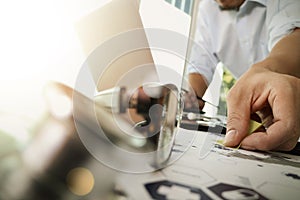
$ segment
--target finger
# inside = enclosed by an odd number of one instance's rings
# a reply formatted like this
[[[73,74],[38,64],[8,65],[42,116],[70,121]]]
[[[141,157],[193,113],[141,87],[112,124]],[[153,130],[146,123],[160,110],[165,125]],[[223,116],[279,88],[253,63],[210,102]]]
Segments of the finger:
[[[297,136],[293,138],[282,144],[278,146],[275,150],[282,151],[289,151],[293,150],[296,146],[298,141],[298,137]]]
[[[289,132],[283,121],[278,121],[274,123],[265,131],[267,132],[255,132],[248,136],[242,141],[241,146],[241,147],[246,149],[267,151],[268,150],[287,148],[287,144],[285,147],[284,144],[286,143],[293,138],[290,138],[288,132]]]
[[[270,141],[272,138],[265,132],[255,132],[245,138],[243,140],[241,143],[241,148],[249,150],[260,150],[265,151],[277,148],[278,144],[277,142],[270,143]]]
[[[241,141],[247,134],[249,125],[250,115],[250,108],[251,110],[250,102],[251,104],[250,99],[252,99],[248,97],[248,93],[243,93],[238,87],[237,89],[233,88],[229,93],[227,97],[228,116],[227,121],[227,132],[225,137],[224,144],[227,146],[237,146]]]

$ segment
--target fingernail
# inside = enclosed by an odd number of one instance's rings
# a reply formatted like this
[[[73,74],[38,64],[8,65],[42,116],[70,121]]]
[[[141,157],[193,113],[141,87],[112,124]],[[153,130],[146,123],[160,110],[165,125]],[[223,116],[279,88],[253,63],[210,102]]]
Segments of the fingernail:
[[[237,134],[237,131],[235,130],[231,130],[227,132],[225,136],[224,143],[225,145],[229,145],[234,141]]]

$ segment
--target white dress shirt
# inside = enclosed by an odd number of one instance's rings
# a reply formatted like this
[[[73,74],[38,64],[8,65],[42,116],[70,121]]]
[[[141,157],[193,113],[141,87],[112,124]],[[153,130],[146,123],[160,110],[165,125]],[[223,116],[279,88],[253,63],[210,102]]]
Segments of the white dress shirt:
[[[214,0],[202,0],[199,5],[196,25],[195,44],[193,45],[189,59],[188,73],[200,73],[205,76],[208,82],[211,82],[217,63],[222,62],[231,72],[236,78],[240,77],[253,64],[264,59],[276,43],[284,36],[290,33],[296,27],[300,27],[300,0],[246,0],[238,10],[221,10],[218,5]]]

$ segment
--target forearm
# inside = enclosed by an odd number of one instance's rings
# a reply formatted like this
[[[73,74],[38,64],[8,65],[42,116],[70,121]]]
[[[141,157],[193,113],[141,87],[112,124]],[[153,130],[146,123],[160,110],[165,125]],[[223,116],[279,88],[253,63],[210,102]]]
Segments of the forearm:
[[[267,58],[261,62],[253,66],[258,66],[262,65],[266,68],[272,71],[284,74],[286,74],[294,76],[300,78],[300,28],[297,28],[290,34],[281,39],[273,48]]]
[[[202,97],[204,94],[208,86],[206,79],[200,74],[195,73],[191,73],[190,75],[189,73],[189,82],[195,93],[198,97]]]

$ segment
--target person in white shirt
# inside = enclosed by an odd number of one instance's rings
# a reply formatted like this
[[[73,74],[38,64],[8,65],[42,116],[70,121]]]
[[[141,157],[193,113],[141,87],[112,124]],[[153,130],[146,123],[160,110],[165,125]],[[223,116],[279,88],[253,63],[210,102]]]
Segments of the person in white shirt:
[[[189,76],[189,81],[197,96],[202,97],[212,79],[216,67],[215,63],[222,62],[238,80],[227,96],[228,119],[225,140],[225,146],[237,146],[240,142],[243,149],[256,150],[280,150],[287,151],[294,148],[300,136],[300,54],[300,0],[202,0],[199,5],[195,38],[196,45],[192,48],[190,58],[191,63],[188,68]],[[266,116],[273,116],[271,123],[267,124],[265,130],[258,131],[250,135],[247,134],[250,118],[253,113],[259,114],[263,121]],[[199,106],[203,107],[203,102],[199,101]]]

